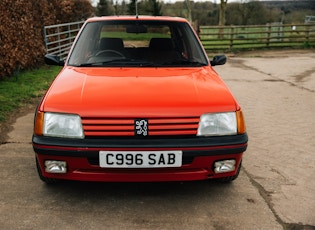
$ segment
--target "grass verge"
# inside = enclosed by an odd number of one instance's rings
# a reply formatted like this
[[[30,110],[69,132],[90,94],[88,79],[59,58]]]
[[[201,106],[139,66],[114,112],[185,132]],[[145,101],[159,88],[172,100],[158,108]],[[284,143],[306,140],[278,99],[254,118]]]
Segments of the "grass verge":
[[[28,103],[34,99],[41,97],[48,88],[51,83],[57,75],[60,70],[60,67],[54,66],[43,66],[43,67],[33,70],[16,73],[11,77],[7,79],[0,81],[0,124],[6,121],[8,117],[10,117],[15,110]]]

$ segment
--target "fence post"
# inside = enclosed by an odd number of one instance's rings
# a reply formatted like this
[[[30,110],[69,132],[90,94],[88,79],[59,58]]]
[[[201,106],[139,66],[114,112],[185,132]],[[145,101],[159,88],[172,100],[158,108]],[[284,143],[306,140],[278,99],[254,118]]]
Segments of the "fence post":
[[[230,49],[231,51],[233,47],[233,43],[234,31],[234,26],[231,26],[230,33]]]
[[[48,45],[48,41],[47,34],[45,26],[43,31],[44,33],[44,37],[45,49],[47,53],[48,46],[47,43]]]
[[[271,29],[271,25],[269,24],[267,24],[267,35],[266,46],[269,47],[270,43],[270,39]]]
[[[309,41],[310,27],[310,25],[306,24],[306,42],[308,45]]]
[[[281,23],[279,27],[278,34],[278,38],[282,43],[283,41],[283,33],[284,29],[283,28],[283,24]]]

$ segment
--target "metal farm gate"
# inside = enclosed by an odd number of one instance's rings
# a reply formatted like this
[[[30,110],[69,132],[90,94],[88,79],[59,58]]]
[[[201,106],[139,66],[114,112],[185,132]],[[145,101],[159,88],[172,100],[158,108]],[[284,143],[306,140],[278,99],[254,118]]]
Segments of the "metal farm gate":
[[[61,59],[65,59],[67,56],[73,42],[77,34],[84,22],[85,21],[79,21],[81,22],[76,22],[46,26],[44,28],[44,37],[46,52],[46,54],[51,54],[58,55]]]

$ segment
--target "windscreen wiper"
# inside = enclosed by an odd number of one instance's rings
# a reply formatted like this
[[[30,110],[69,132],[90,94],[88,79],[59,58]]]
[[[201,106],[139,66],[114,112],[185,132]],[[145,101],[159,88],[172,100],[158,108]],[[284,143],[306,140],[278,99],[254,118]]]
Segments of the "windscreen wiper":
[[[123,63],[125,67],[126,66],[130,66],[145,67],[153,67],[160,66],[160,65],[153,62],[146,61],[142,60],[138,60],[132,59],[123,58],[121,59],[114,59],[106,61],[101,61],[88,63],[84,63],[76,65],[74,65],[72,66],[79,67],[98,67],[107,66],[110,64],[112,64],[114,66],[122,66]]]
[[[162,64],[168,65],[183,66],[196,66],[198,67],[203,66],[207,66],[208,64],[206,63],[194,61],[184,60],[179,60],[181,61],[166,62]]]
[[[113,59],[105,61],[101,61],[88,63],[82,63],[78,65],[74,65],[74,66],[79,67],[89,67],[96,66],[94,67],[106,66],[108,64],[113,63],[117,63],[121,64],[123,62],[129,62],[133,59],[122,58],[120,59]]]

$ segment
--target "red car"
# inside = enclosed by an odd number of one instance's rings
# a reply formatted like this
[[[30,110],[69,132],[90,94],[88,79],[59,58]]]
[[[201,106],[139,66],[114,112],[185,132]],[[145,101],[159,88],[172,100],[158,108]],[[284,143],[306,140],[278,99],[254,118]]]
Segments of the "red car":
[[[186,181],[193,180],[218,179],[222,181],[232,181],[239,175],[243,153],[246,149],[248,140],[242,110],[230,91],[211,66],[226,63],[226,57],[222,55],[215,56],[211,62],[189,22],[181,18],[144,16],[93,17],[86,21],[73,44],[67,59],[63,61],[53,55],[45,55],[46,64],[62,65],[63,68],[52,84],[40,103],[35,114],[34,134],[32,139],[39,176],[45,182],[50,183],[61,179],[66,180],[117,182]]]

